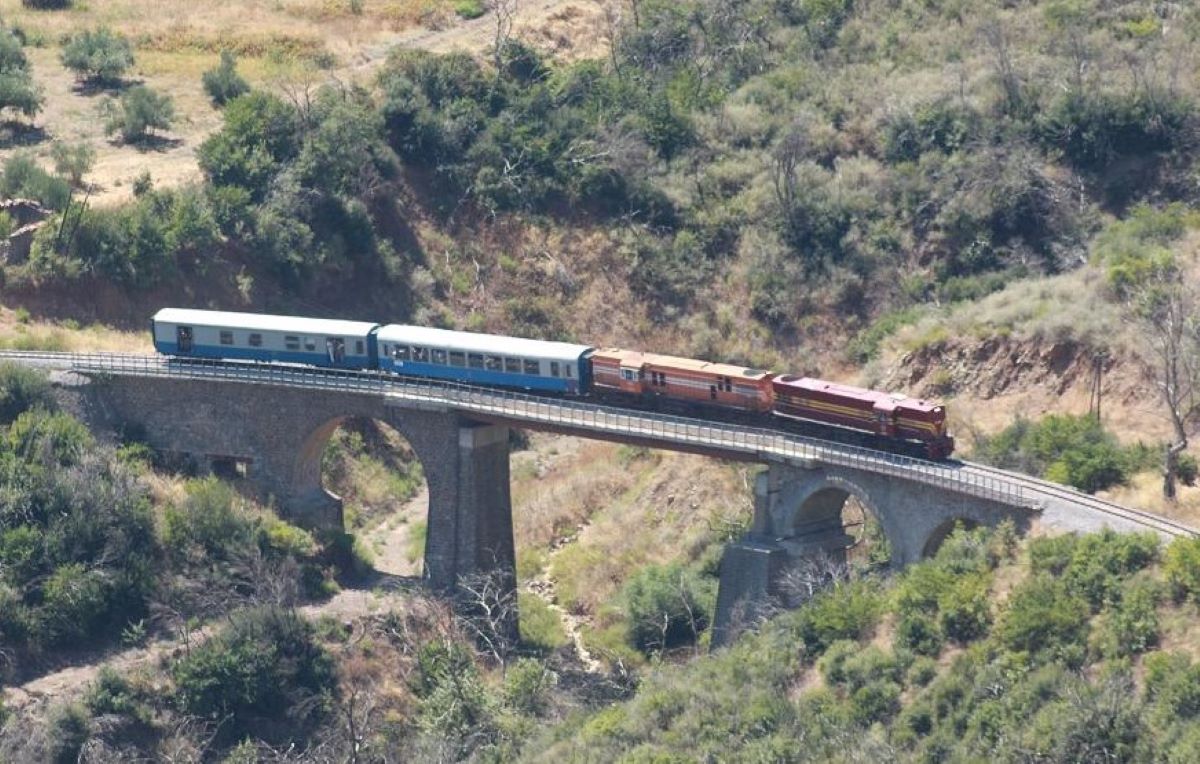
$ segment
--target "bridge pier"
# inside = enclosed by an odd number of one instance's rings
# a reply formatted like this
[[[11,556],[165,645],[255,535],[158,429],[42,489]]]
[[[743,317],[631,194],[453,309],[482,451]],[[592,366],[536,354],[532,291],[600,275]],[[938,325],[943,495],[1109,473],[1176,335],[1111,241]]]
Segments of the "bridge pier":
[[[326,445],[337,427],[352,416],[379,420],[398,430],[408,441],[422,465],[430,493],[424,576],[435,589],[454,589],[463,576],[498,570],[515,587],[515,560],[510,499],[508,427],[475,423],[441,407],[417,408],[389,405],[385,397],[326,390],[230,383],[218,385],[196,380],[128,377],[99,378],[81,389],[81,415],[93,427],[117,432],[136,427],[155,450],[186,456],[204,473],[217,461],[244,465],[244,481],[288,521],[310,529],[343,530],[342,501],[322,486],[321,461]]]
[[[434,587],[452,589],[463,576],[494,573],[506,577],[515,587],[515,561],[510,490],[508,427],[468,423],[457,428],[454,487],[434,494],[431,487],[425,556],[425,576]]]
[[[890,545],[892,568],[901,568],[933,554],[956,524],[993,526],[1010,517],[1023,530],[1030,520],[1027,510],[941,488],[857,469],[807,461],[799,463],[772,463],[756,480],[753,523],[744,538],[727,546],[722,562],[712,646],[719,648],[781,606],[789,594],[779,590],[785,573],[807,558],[824,553],[833,563],[843,563],[854,539],[844,531],[841,515],[845,501],[853,495],[879,522]]]

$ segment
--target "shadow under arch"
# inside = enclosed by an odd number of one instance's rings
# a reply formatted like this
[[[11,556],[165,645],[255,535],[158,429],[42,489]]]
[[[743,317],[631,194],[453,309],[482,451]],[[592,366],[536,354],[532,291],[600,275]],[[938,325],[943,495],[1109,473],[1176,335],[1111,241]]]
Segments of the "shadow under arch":
[[[979,527],[980,523],[972,518],[960,516],[955,516],[941,523],[932,531],[926,541],[922,550],[922,559],[928,559],[934,557],[949,536],[959,527],[969,531]]]
[[[790,536],[783,542],[805,552],[821,549],[833,553],[847,561],[860,558],[874,563],[891,565],[890,538],[884,520],[867,491],[853,482],[834,477],[827,480],[803,499],[796,508],[787,527]]]

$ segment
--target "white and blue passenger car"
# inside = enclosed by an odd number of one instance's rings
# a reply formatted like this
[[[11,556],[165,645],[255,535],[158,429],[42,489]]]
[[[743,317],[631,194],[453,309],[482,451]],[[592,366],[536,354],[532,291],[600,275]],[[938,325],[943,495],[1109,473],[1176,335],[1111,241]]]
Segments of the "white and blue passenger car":
[[[155,350],[161,353],[181,357],[247,360],[298,363],[324,367],[358,369],[373,368],[376,356],[374,332],[379,325],[375,323],[340,320],[188,309],[163,308],[151,319]]]
[[[590,346],[415,326],[388,324],[376,330],[379,369],[386,371],[479,384],[505,386],[578,395],[590,389],[590,367],[585,358],[594,349]]]

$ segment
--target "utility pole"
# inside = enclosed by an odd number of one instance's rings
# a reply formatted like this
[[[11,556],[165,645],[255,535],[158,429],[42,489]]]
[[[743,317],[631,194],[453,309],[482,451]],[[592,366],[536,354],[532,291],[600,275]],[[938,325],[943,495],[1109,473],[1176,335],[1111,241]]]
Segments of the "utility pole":
[[[1103,369],[1107,354],[1103,351],[1097,351],[1093,356],[1093,369],[1089,399],[1089,414],[1093,416],[1097,422],[1101,423],[1101,410],[1102,388]]]

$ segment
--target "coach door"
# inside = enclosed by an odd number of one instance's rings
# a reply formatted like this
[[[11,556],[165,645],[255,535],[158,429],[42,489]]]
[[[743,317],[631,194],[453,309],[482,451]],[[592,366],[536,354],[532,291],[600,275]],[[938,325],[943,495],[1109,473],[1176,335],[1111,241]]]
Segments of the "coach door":
[[[335,338],[331,337],[326,340],[327,353],[329,361],[333,364],[338,364],[342,363],[345,357],[345,342],[343,338]]]
[[[178,326],[176,331],[177,337],[177,349],[179,353],[191,353],[193,348],[193,331],[192,327],[184,326]]]

